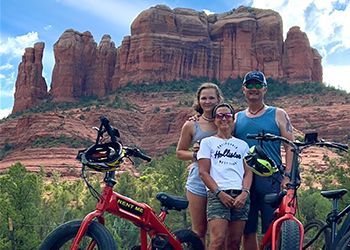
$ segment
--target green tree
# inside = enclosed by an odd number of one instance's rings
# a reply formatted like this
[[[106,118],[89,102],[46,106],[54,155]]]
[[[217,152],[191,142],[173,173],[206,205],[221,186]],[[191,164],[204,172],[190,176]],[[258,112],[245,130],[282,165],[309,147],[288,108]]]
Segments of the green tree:
[[[325,198],[320,195],[320,190],[342,189],[341,188],[349,189],[350,185],[350,152],[346,153],[348,154],[343,154],[340,158],[336,159],[331,159],[327,156],[323,156],[325,161],[328,166],[328,168],[321,172],[316,170],[316,168],[310,168],[309,176],[305,178],[304,177],[307,189],[298,193],[300,194],[299,201],[299,205],[302,219],[307,221],[316,218],[320,219],[325,220],[326,216],[331,210],[331,201]],[[344,208],[346,205],[350,204],[350,195],[346,194],[340,201],[340,209]],[[321,184],[321,188],[319,189],[312,188],[313,182],[317,182]]]
[[[41,198],[43,189],[43,182],[42,177],[34,173],[28,173],[23,165],[17,163],[10,167],[7,173],[0,178],[0,216],[1,220],[0,249],[36,249],[40,241],[38,230],[33,230],[33,226],[40,224],[40,219],[38,216],[40,213]],[[12,229],[9,224],[13,224],[13,231]]]

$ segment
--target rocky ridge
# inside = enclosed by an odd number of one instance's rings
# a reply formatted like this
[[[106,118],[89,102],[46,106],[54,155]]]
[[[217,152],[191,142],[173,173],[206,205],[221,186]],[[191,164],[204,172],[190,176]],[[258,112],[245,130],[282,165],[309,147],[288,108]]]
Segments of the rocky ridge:
[[[0,149],[9,143],[15,147],[5,158],[0,161],[0,172],[6,169],[12,164],[18,161],[22,162],[30,171],[39,171],[41,165],[46,172],[59,171],[62,175],[70,176],[79,174],[80,165],[75,159],[78,149],[70,147],[67,143],[50,148],[38,147],[33,148],[33,142],[38,138],[63,136],[75,138],[75,140],[88,139],[93,142],[95,138],[95,131],[90,128],[99,124],[98,117],[105,114],[110,119],[112,124],[120,130],[121,138],[125,145],[136,145],[152,156],[162,155],[172,145],[177,143],[182,125],[192,113],[192,108],[178,104],[185,100],[191,100],[192,95],[176,92],[162,92],[160,93],[132,93],[124,94],[124,101],[130,103],[133,109],[117,109],[101,107],[78,108],[62,111],[58,110],[44,113],[29,114],[0,123]],[[304,132],[317,131],[321,138],[343,142],[348,142],[350,138],[350,130],[348,125],[350,121],[350,102],[349,97],[328,94],[320,97],[318,101],[310,105],[310,96],[298,96],[290,98],[285,97],[273,103],[284,108],[289,114],[294,127],[298,130]],[[327,167],[321,156],[325,153],[332,157],[337,157],[333,152],[315,148],[310,155],[304,155],[304,164],[322,169]]]

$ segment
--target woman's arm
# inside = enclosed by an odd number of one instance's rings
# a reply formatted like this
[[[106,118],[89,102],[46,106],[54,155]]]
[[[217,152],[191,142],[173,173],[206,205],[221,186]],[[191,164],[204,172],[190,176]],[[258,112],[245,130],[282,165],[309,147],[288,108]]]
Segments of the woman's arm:
[[[198,160],[199,170],[199,175],[202,180],[203,180],[204,184],[208,187],[210,191],[214,193],[217,191],[218,187],[217,183],[215,181],[211,176],[210,174],[211,160],[206,158],[202,158]]]
[[[242,208],[245,204],[246,200],[250,194],[250,189],[252,181],[253,175],[250,169],[248,168],[246,163],[244,159],[243,161],[244,167],[244,173],[242,183],[242,193],[236,197],[234,202],[233,205],[236,208]]]
[[[177,145],[176,152],[177,157],[182,160],[193,160],[194,158],[193,153],[194,152],[189,150],[191,145],[191,143],[194,133],[194,122],[192,121],[186,121],[183,126],[181,132],[179,140]]]

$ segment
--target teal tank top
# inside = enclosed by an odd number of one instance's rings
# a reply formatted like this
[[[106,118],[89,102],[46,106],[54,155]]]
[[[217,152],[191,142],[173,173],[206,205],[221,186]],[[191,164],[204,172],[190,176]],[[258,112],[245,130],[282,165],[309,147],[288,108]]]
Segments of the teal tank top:
[[[258,144],[259,142],[255,140],[246,138],[247,134],[257,134],[262,132],[274,134],[280,136],[280,130],[276,122],[276,107],[268,107],[265,112],[265,113],[258,117],[250,118],[246,116],[245,111],[240,111],[237,115],[237,119],[235,125],[234,135],[238,138],[243,140],[248,143],[249,147]],[[265,150],[269,157],[273,159],[278,166],[282,166],[281,153],[281,141],[263,141],[261,144]]]

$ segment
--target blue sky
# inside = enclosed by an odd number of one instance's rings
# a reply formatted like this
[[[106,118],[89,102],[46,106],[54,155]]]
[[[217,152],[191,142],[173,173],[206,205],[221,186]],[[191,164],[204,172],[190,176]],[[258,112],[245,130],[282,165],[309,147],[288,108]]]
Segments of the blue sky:
[[[324,83],[335,86],[350,92],[350,77],[345,77],[350,70],[350,27],[348,20],[350,13],[349,0],[269,0],[203,0],[199,1],[183,0],[161,1],[149,0],[26,0],[0,0],[0,119],[6,116],[11,112],[13,105],[14,87],[17,75],[17,68],[26,47],[33,47],[34,43],[41,41],[45,43],[45,48],[43,61],[44,67],[44,76],[49,86],[51,82],[51,74],[54,64],[53,45],[66,29],[72,28],[80,32],[90,31],[98,44],[104,34],[110,34],[117,47],[120,45],[123,37],[130,34],[130,26],[133,20],[141,11],[157,4],[164,4],[172,8],[181,7],[194,9],[198,11],[204,10],[210,13],[221,13],[243,5],[266,9],[272,9],[280,13],[283,19],[284,39],[289,28],[293,26],[300,26],[302,31],[306,32],[312,47],[317,48],[322,57]]]

